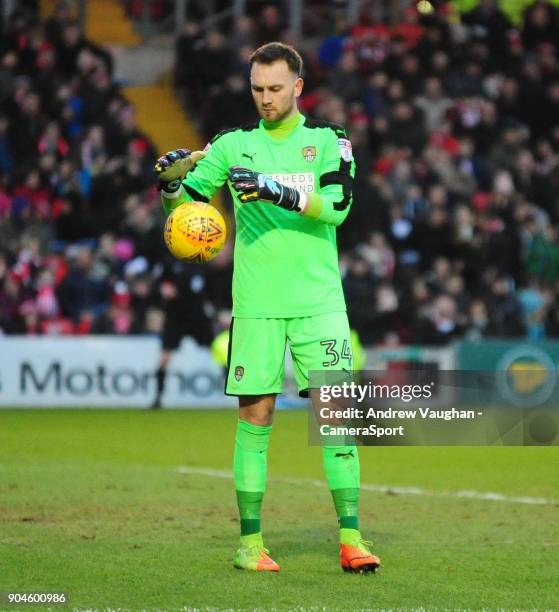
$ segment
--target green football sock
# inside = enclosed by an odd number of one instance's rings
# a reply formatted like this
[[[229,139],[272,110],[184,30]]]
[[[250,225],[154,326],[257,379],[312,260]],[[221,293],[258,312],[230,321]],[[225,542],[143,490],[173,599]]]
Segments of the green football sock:
[[[257,546],[260,548],[264,547],[262,534],[260,533],[256,533],[245,535],[241,535],[240,540],[240,545],[246,547]]]
[[[340,527],[340,543],[348,545],[355,545],[355,542],[361,540],[361,535],[358,529],[346,528]]]
[[[358,509],[360,485],[360,469],[359,458],[356,446],[323,446],[323,463],[328,485],[330,489],[339,523],[341,529],[359,529],[358,514]]]
[[[269,437],[272,426],[261,426],[252,424],[239,419],[236,434],[234,460],[234,478],[241,525],[241,536],[245,536],[260,533],[261,529],[260,517],[266,482],[267,452]]]

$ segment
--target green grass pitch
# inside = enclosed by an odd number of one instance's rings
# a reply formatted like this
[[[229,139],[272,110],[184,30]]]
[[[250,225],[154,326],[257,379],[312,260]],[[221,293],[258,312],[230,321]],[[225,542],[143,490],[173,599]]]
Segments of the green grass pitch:
[[[339,567],[336,523],[328,490],[312,480],[322,478],[320,449],[307,446],[306,414],[299,411],[278,411],[271,440],[268,484],[263,519],[266,542],[283,571],[276,575],[244,573],[231,567],[239,530],[233,486],[230,476],[236,411],[0,411],[0,591],[64,591],[70,594],[70,608],[110,609],[318,609],[559,609],[559,503],[529,505],[507,498],[501,501],[453,495],[458,491],[496,492],[512,497],[559,498],[559,448],[361,448],[362,483],[417,488],[416,493],[364,489],[361,499],[362,531],[384,563],[377,575],[345,575]],[[16,609],[2,602],[0,609]],[[16,606],[30,611],[34,606]]]

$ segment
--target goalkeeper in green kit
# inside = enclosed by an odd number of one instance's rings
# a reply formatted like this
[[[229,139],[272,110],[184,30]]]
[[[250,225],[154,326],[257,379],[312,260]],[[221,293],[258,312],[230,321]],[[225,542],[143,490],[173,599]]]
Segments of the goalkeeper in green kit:
[[[203,152],[173,151],[161,157],[155,165],[164,208],[168,213],[185,201],[208,201],[222,184],[227,182],[235,203],[236,231],[233,284],[233,320],[231,328],[226,393],[239,397],[239,415],[234,452],[234,478],[241,523],[240,546],[233,562],[236,568],[260,571],[279,571],[279,565],[271,559],[263,541],[260,516],[266,483],[267,452],[277,394],[282,392],[285,348],[289,343],[298,387],[302,396],[309,392],[308,375],[309,370],[352,370],[350,334],[338,265],[336,227],[344,221],[351,207],[354,166],[351,145],[342,126],[306,118],[298,112],[296,101],[303,89],[302,58],[292,47],[279,43],[270,43],[257,49],[251,57],[251,90],[261,119],[258,123],[223,131],[212,139]],[[341,566],[346,572],[375,572],[381,561],[370,550],[370,544],[361,538],[358,521],[360,474],[358,453],[356,446],[326,446],[322,446],[324,468],[340,526]]]

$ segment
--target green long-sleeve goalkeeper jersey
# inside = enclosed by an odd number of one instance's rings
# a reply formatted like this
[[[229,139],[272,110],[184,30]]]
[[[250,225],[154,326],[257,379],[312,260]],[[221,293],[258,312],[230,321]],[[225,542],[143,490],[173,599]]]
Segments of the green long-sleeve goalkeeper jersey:
[[[276,130],[278,125],[266,127],[265,122],[224,131],[214,137],[206,148],[206,155],[187,176],[183,183],[184,191],[175,199],[162,198],[168,212],[180,203],[186,201],[208,201],[226,180],[230,166],[242,166],[268,175],[285,185],[292,186],[309,195],[310,204],[304,216],[266,202],[241,203],[236,193],[229,184],[235,206],[236,230],[233,281],[233,316],[240,318],[292,318],[346,310],[339,272],[335,228],[346,218],[351,204],[354,167],[351,145],[343,128],[336,124],[312,120],[299,115],[290,121],[289,130]]]

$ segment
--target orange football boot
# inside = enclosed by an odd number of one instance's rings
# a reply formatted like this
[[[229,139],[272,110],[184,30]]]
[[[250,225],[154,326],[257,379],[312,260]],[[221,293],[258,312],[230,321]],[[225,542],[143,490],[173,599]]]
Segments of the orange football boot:
[[[346,532],[343,543],[340,543],[340,560],[342,569],[346,572],[359,573],[374,573],[380,567],[381,563],[379,557],[373,555],[369,549],[373,543],[363,540],[357,530],[342,530]],[[347,536],[347,531],[354,531],[356,534],[349,538]]]
[[[269,557],[269,552],[264,546],[261,531],[259,533],[241,537],[241,545],[235,556],[234,563],[234,567],[238,569],[246,569],[254,571],[269,571],[276,572],[280,570],[279,565]]]

